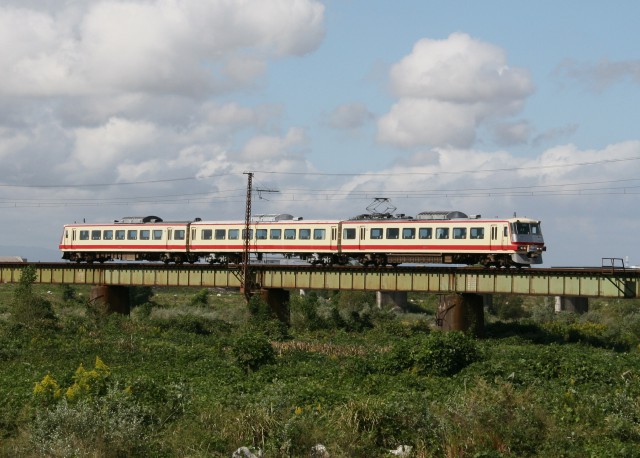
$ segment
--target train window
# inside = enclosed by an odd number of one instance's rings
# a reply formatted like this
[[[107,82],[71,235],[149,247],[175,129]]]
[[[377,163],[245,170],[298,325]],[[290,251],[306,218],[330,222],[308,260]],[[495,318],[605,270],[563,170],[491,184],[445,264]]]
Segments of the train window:
[[[503,233],[504,237],[507,237],[508,235],[508,228],[509,227],[505,226],[503,228]]]
[[[398,239],[399,237],[399,228],[387,228],[386,231],[386,239]]]
[[[467,228],[453,228],[453,238],[456,239],[466,239]]]
[[[448,239],[449,237],[449,228],[437,228],[436,231],[436,238],[439,239]]]
[[[124,240],[125,238],[125,230],[116,230],[116,240]]]
[[[538,223],[531,223],[531,234],[534,235],[541,235],[541,231],[540,226]]]
[[[80,240],[89,240],[89,231],[87,230],[81,230],[80,233]]]
[[[419,228],[419,238],[422,239],[431,239],[432,237],[432,228],[426,228],[422,227],[424,228]]]
[[[480,227],[472,227],[470,230],[470,238],[473,239],[483,239],[484,237],[484,228]]]
[[[273,240],[280,240],[282,236],[282,230],[280,229],[271,229],[270,232],[270,239]]]
[[[513,223],[513,229],[516,234],[521,235],[526,235],[530,234],[530,225],[527,223],[515,222],[517,223]]]
[[[253,239],[253,229],[249,229],[248,235],[248,239],[251,240]],[[247,234],[246,229],[243,229],[242,232],[242,237],[244,241],[247,237]],[[230,231],[231,233],[231,230]]]
[[[343,231],[343,238],[346,239],[356,239],[356,229],[354,228],[345,228]]]
[[[381,228],[371,228],[370,231],[370,238],[373,239],[382,239],[383,237],[383,229]]]
[[[415,239],[415,228],[403,228],[402,233],[402,238],[405,239]]]
[[[309,229],[300,229],[299,232],[299,238],[302,240],[310,240],[311,234],[311,230]]]
[[[324,240],[325,238],[326,233],[325,229],[314,229],[313,235],[313,239],[316,240]]]
[[[174,240],[184,240],[186,231],[184,230],[179,230],[179,229],[174,231]]]
[[[257,229],[256,232],[256,239],[261,240],[266,240],[268,232],[267,229]]]
[[[231,240],[238,240],[239,238],[239,229],[229,229],[228,234],[228,238]]]
[[[141,230],[140,233],[140,239],[143,240],[149,240],[150,238],[150,230]]]
[[[101,240],[101,231],[99,230],[92,230],[91,233],[91,239],[94,240]]]
[[[225,240],[226,236],[226,230],[224,229],[216,229],[215,232],[215,239],[218,240]]]
[[[153,240],[160,240],[162,239],[163,231],[158,229],[154,230],[153,229],[152,237],[153,235]]]
[[[113,238],[113,230],[104,230],[103,233],[103,239],[106,240],[112,240]]]
[[[296,239],[296,229],[285,229],[284,232],[284,238],[287,240],[292,240]]]
[[[201,232],[201,239],[204,240],[211,240],[213,235],[213,231],[210,229],[202,229]]]
[[[127,235],[127,239],[130,240],[136,240],[137,238],[137,230],[128,230]]]

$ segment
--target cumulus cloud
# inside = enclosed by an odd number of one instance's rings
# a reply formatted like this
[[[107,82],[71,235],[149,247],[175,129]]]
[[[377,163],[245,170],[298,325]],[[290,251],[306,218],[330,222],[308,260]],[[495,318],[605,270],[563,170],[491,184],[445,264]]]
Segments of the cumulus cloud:
[[[297,148],[305,143],[306,138],[303,130],[298,128],[291,128],[284,137],[263,135],[255,137],[248,142],[240,153],[240,157],[245,161],[251,163],[255,163],[267,160],[271,160],[296,154]]]
[[[443,40],[422,39],[415,44],[411,53],[392,66],[390,73],[391,91],[399,98],[389,112],[378,120],[378,141],[404,147],[412,147],[421,145],[438,146],[469,147],[475,141],[477,128],[488,120],[512,116],[521,110],[527,97],[533,92],[533,85],[527,70],[509,66],[504,52],[496,46],[475,39],[464,33],[455,33]]]
[[[79,95],[98,92],[113,93],[117,91],[155,93],[176,93],[195,96],[211,91],[229,90],[252,84],[264,71],[266,58],[305,54],[317,48],[324,36],[323,22],[324,6],[313,0],[249,0],[241,2],[186,0],[157,0],[152,2],[130,1],[90,1],[82,7],[71,5],[59,12],[11,7],[0,7],[0,42],[5,44],[0,51],[0,62],[4,70],[0,76],[0,92],[29,95]]]
[[[259,87],[270,61],[314,52],[324,38],[324,6],[316,0],[246,0],[238,3],[224,0],[96,0],[84,2],[5,2],[0,8],[0,66],[0,158],[16,158],[0,170],[0,182],[21,184],[30,179],[38,183],[86,183],[161,178],[173,173],[198,174],[205,169],[210,170],[217,157],[235,165],[253,157],[277,163],[277,154],[289,161],[306,134],[299,128],[293,128],[281,138],[267,134],[281,129],[281,107],[273,105],[246,106],[234,101],[220,102],[235,91]]]

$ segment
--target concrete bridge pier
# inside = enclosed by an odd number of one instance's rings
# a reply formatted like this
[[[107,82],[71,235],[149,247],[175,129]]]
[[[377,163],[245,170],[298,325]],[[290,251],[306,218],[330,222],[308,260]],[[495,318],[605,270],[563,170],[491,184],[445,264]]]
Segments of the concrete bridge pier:
[[[93,303],[98,303],[104,306],[105,312],[109,314],[114,313],[118,313],[128,315],[130,312],[129,287],[116,285],[95,285],[91,287],[90,294],[90,301]]]
[[[436,324],[440,329],[450,331],[470,331],[476,336],[481,338],[484,334],[484,301],[482,295],[467,293],[441,296],[440,302],[436,316]]]
[[[289,290],[278,288],[264,288],[260,290],[260,297],[268,304],[279,320],[289,325],[290,323],[290,310],[289,308],[290,294]]]

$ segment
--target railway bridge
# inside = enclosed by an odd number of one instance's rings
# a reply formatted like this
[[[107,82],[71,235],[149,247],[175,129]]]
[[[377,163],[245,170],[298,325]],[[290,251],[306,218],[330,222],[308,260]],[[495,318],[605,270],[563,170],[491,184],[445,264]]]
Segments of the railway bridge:
[[[569,303],[576,300],[585,305],[587,298],[616,298],[627,299],[640,297],[640,270],[625,268],[621,260],[606,259],[599,268],[561,268],[493,269],[469,267],[433,267],[417,266],[378,268],[355,266],[325,267],[302,265],[251,264],[247,274],[246,283],[253,290],[261,293],[281,319],[287,320],[289,289],[374,291],[384,295],[398,296],[412,291],[439,294],[444,298],[439,313],[439,325],[446,329],[468,329],[472,327],[480,334],[484,326],[483,309],[483,297],[494,294],[553,296]],[[104,301],[115,311],[129,313],[128,286],[173,286],[239,288],[243,287],[242,270],[237,267],[215,266],[205,264],[175,265],[140,263],[73,264],[69,263],[1,263],[0,268],[0,283],[19,282],[22,271],[28,264],[36,268],[36,282],[44,284],[79,284],[92,285],[92,298]]]

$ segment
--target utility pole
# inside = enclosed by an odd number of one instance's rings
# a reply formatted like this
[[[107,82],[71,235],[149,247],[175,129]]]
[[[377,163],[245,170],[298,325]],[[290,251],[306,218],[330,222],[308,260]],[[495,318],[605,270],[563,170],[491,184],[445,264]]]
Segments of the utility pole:
[[[251,295],[251,286],[250,271],[249,267],[250,263],[250,233],[251,211],[252,189],[253,172],[245,172],[248,178],[246,202],[244,239],[244,246],[242,262],[241,289],[246,301],[249,302]]]

